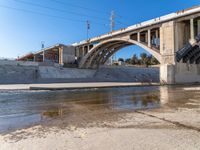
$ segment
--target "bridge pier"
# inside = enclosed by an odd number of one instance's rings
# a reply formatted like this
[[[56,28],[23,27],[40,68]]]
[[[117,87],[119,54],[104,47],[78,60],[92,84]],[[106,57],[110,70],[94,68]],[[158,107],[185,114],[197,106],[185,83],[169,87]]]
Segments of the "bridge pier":
[[[160,27],[160,51],[162,59],[161,61],[160,68],[160,80],[161,84],[175,84],[175,55],[174,51],[175,47],[175,43],[174,34],[175,34],[174,29],[174,21],[169,22],[165,23]]]
[[[190,20],[190,42],[192,43],[196,40],[193,38],[195,38],[194,25],[194,19],[192,17]]]
[[[166,23],[162,24],[160,28],[160,33],[161,43],[160,52],[162,56],[162,59],[160,69],[160,80],[162,84],[178,84],[191,83],[195,83],[200,82],[200,66],[198,62],[197,63],[198,54],[193,63],[189,62],[184,62],[184,58],[179,62],[177,62],[176,57],[176,52],[180,50],[182,48],[189,42],[193,44],[196,42],[195,37],[199,32],[200,34],[200,21],[193,18],[192,18],[188,20],[188,22],[184,20],[184,22],[177,22],[173,21]],[[194,23],[198,23],[197,24],[196,28]],[[195,55],[190,58],[192,58],[196,57]],[[191,53],[191,51],[187,53]]]
[[[180,63],[176,63],[176,65],[164,64],[163,63],[160,67],[160,80],[161,84],[176,84],[193,83],[200,83],[200,65],[198,64],[194,64]]]
[[[160,67],[160,83],[163,84],[175,84],[175,65],[165,64],[161,64]]]

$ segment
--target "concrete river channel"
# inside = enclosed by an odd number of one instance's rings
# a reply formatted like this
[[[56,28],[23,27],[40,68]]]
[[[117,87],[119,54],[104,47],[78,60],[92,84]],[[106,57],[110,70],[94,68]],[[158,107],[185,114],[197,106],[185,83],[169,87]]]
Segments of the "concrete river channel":
[[[152,111],[161,112],[165,110],[189,109],[198,109],[198,113],[199,115],[200,101],[200,91],[196,90],[197,88],[182,86],[162,86],[164,87],[156,86],[148,86],[144,87],[111,88],[100,89],[70,90],[47,91],[21,90],[0,90],[0,134],[7,133],[20,129],[27,128],[36,125],[49,126],[66,127],[70,124],[80,127],[96,125],[97,126],[106,121],[112,123],[120,118],[125,113],[142,113]]]

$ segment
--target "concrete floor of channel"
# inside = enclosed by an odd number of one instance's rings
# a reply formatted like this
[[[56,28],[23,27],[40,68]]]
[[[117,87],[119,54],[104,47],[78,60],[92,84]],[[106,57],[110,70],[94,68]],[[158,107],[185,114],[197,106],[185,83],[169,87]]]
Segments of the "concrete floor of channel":
[[[200,149],[200,86],[166,86],[162,87],[158,86],[144,86],[142,87],[127,87],[99,89],[65,90],[54,91],[42,90],[37,91],[31,90],[21,90],[1,91],[0,96],[1,109],[0,114],[0,132],[0,149],[4,150],[11,149],[42,149],[59,149],[63,150],[68,149],[72,150],[105,149],[112,150],[134,149],[138,150],[161,149],[178,149],[176,150],[189,149],[196,150]],[[14,110],[10,111],[10,104]],[[11,126],[14,121],[15,125]]]

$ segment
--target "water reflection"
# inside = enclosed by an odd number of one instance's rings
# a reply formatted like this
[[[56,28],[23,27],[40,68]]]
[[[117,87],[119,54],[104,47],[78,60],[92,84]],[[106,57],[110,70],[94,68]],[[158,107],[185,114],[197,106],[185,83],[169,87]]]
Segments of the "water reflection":
[[[0,131],[8,130],[7,129],[21,126],[21,127],[35,123],[39,123],[44,121],[49,118],[54,119],[58,118],[67,119],[65,118],[72,119],[68,122],[76,120],[82,120],[79,118],[85,118],[87,120],[96,118],[103,117],[103,114],[110,113],[115,113],[121,111],[128,111],[140,109],[150,109],[170,107],[170,108],[185,107],[191,108],[196,106],[194,105],[188,105],[194,102],[199,102],[200,92],[188,91],[183,91],[183,87],[171,87],[167,86],[163,87],[154,87],[143,87],[121,88],[115,88],[94,90],[68,91],[12,91],[14,92],[6,91],[0,91]],[[18,118],[21,122],[17,122]],[[192,102],[188,102],[192,99]]]
[[[99,108],[110,109],[114,109],[118,110],[119,109],[123,109],[127,110],[128,109],[133,110],[137,109],[156,108],[160,106],[160,99],[158,89],[158,87],[154,88],[155,89],[145,88],[145,91],[142,91],[142,89],[124,88],[117,89],[113,89],[101,90],[90,93],[86,95],[84,95],[84,98],[80,100],[75,100],[74,103],[78,105],[78,104],[88,108],[88,109],[92,109],[93,106],[95,109]]]
[[[160,92],[160,101],[161,105],[164,105],[168,103],[169,101],[169,95],[168,90],[169,92],[169,87],[165,86],[159,88]]]
[[[61,117],[63,116],[63,109],[59,109],[55,110],[51,110],[43,112],[41,116],[44,117],[48,117],[52,118]]]

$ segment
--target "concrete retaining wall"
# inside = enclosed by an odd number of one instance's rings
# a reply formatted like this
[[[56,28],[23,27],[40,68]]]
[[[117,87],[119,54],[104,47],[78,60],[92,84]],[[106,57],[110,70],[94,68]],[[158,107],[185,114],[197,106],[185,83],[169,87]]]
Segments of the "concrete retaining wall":
[[[98,71],[94,70],[87,69],[65,68],[56,65],[54,66],[49,66],[36,63],[32,62],[25,62],[5,61],[0,61],[0,84],[11,84],[22,83],[20,84],[27,83],[47,83],[82,82],[104,82],[102,81],[116,82],[159,82],[159,69],[157,68],[143,68],[123,67],[118,67],[114,68],[106,67],[101,67]]]
[[[7,60],[0,60],[0,66],[6,65],[15,66],[28,66],[26,67],[32,66],[36,67],[43,66],[53,66],[58,67],[61,65],[51,62],[39,62],[25,61],[21,61]]]
[[[145,68],[133,67],[119,66],[114,67],[102,66],[98,71],[95,76],[96,80],[105,81],[109,81],[132,82],[159,82],[159,67],[151,68]]]
[[[44,79],[53,78],[57,78],[62,79],[67,78],[71,79],[78,78],[92,78],[96,72],[96,70],[83,69],[69,68],[50,67],[40,66],[39,69],[40,78]]]
[[[38,78],[37,67],[35,66],[22,66],[18,65],[14,64],[16,65],[0,65],[0,82],[1,84],[14,83],[34,83]]]
[[[24,61],[20,61],[6,60],[0,60],[0,66],[8,65],[15,66],[39,66],[39,63],[37,62],[32,62]]]

